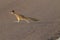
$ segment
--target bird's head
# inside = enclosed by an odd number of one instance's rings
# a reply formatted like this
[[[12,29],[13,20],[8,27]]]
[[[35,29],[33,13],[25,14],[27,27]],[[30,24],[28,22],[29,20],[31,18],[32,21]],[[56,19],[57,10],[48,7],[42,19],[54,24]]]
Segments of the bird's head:
[[[10,11],[10,14],[16,14],[14,13],[15,11],[16,10],[11,10],[13,11]]]

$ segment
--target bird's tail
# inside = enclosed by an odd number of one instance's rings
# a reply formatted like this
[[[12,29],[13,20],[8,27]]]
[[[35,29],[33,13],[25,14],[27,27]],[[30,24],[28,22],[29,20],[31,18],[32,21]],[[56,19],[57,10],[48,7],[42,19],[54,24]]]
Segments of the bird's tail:
[[[39,20],[34,18],[28,17],[29,20],[35,21],[39,21]]]

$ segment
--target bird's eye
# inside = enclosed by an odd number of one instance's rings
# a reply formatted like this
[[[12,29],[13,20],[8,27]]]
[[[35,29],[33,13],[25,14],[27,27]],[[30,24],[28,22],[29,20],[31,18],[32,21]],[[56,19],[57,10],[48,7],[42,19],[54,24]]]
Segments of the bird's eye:
[[[11,11],[14,12],[14,10]]]

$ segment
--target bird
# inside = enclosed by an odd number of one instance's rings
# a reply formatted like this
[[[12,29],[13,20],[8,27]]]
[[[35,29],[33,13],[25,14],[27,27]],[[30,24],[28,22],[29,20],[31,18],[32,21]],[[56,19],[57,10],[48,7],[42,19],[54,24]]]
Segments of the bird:
[[[11,10],[10,13],[11,14],[15,16],[17,20],[17,21],[14,22],[18,22],[19,24],[19,22],[24,20],[25,21],[28,23],[30,23],[29,19],[30,20],[35,21],[39,21],[39,20],[31,17],[27,17],[23,15],[19,14],[14,10]]]

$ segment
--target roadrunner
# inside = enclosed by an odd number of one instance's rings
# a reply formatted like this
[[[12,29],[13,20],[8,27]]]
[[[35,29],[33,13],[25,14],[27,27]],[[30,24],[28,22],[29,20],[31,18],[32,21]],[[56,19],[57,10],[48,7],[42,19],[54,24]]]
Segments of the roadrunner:
[[[27,22],[28,23],[30,23],[29,20],[35,21],[39,21],[37,19],[29,17],[24,17],[26,16],[18,14],[14,11],[16,10],[13,10],[9,13],[12,14],[15,16],[16,16],[17,20],[16,22],[18,22],[18,23],[23,20]]]

